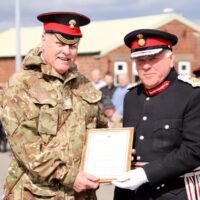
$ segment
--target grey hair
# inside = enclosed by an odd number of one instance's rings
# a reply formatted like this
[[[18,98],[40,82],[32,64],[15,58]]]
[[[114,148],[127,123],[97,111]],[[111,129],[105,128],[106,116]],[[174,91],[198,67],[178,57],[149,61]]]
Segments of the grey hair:
[[[172,51],[168,49],[169,50],[165,50],[166,57],[168,58],[174,53]]]

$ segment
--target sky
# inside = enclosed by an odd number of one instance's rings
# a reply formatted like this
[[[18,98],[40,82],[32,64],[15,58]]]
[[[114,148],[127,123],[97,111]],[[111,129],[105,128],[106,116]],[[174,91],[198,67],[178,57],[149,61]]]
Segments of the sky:
[[[20,0],[20,18],[21,26],[40,26],[41,24],[37,21],[36,16],[41,13],[46,12],[62,11],[79,12],[86,15],[90,17],[92,21],[124,18],[137,17],[152,15],[161,14],[165,8],[171,8],[185,17],[194,22],[200,25],[200,0],[136,0]],[[15,27],[15,2],[18,0],[0,0],[0,31]]]

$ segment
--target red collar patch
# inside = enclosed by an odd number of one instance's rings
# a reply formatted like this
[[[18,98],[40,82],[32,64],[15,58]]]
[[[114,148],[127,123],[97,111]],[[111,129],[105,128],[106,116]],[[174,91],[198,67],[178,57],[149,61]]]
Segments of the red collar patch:
[[[149,96],[153,96],[163,91],[169,87],[170,85],[170,81],[165,81],[163,82],[154,88],[152,89],[145,89],[147,95]]]

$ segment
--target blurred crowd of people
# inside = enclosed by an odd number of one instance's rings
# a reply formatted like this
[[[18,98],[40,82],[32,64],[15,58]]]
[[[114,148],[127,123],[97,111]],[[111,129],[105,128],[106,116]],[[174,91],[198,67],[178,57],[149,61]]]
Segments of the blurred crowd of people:
[[[106,72],[103,78],[101,72],[99,69],[94,69],[91,73],[91,78],[94,85],[94,86],[102,92],[102,97],[101,102],[104,113],[107,116],[108,120],[108,124],[109,128],[115,128],[122,127],[123,106],[123,102],[125,95],[128,91],[128,88],[130,83],[129,79],[128,74],[119,74],[117,77],[117,84],[114,83],[114,77],[112,73],[110,72]]]

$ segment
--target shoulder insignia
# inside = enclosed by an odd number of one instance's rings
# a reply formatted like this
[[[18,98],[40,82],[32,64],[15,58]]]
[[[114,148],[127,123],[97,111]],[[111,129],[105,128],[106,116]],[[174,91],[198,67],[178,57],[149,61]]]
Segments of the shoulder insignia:
[[[128,87],[128,90],[130,90],[135,87],[136,87],[142,84],[142,83],[143,82],[139,81],[137,82],[136,82],[132,84]]]
[[[191,85],[193,86],[191,87],[200,87],[200,79],[199,79],[195,77],[186,76],[182,75],[180,75],[176,78],[178,78],[178,80],[180,80],[184,82],[189,83]]]

